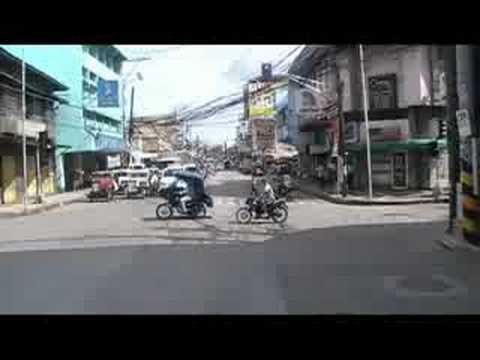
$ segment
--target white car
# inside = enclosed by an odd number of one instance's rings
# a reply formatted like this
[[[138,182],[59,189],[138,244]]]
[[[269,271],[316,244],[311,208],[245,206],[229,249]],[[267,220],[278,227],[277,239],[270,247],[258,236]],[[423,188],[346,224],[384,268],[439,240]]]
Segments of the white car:
[[[189,164],[187,164],[183,166],[183,170],[187,172],[190,172],[195,173],[201,175],[201,171],[197,165],[193,163]]]

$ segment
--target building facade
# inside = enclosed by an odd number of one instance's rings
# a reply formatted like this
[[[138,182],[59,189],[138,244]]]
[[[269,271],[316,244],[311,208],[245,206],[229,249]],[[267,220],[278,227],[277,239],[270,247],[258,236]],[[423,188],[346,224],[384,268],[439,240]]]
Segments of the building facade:
[[[27,175],[27,201],[31,201],[43,194],[53,193],[55,189],[54,183],[55,165],[54,150],[56,146],[56,125],[57,112],[61,99],[54,95],[57,91],[67,91],[67,87],[38,69],[26,63],[25,70],[26,98],[26,116],[24,122],[22,107],[22,60],[8,52],[0,48],[0,204],[6,204],[17,203],[23,200],[24,193],[23,152],[22,138],[25,131],[26,145]]]
[[[179,136],[181,133],[181,124],[177,119],[175,114],[170,115],[141,117],[134,118],[132,124],[132,136],[131,140],[132,144],[135,149],[144,153],[155,154],[162,156],[171,153],[180,145]]]
[[[438,185],[442,187],[448,187],[448,170],[444,136],[445,106],[444,61],[441,46],[372,45],[365,47],[365,69],[369,104],[370,135],[372,146],[372,175],[374,188],[401,189],[430,189]],[[365,131],[359,51],[357,46],[345,46],[310,47],[311,58],[292,67],[291,73],[315,80],[306,86],[298,85],[296,91],[307,95],[292,97],[299,122],[299,131],[309,135],[303,137],[305,149],[299,148],[309,159],[307,166],[314,168],[336,157],[339,143],[339,114],[341,110],[344,121],[344,135],[349,175],[350,188],[364,190],[367,185]],[[313,100],[320,110],[315,112],[307,112],[305,117],[298,108],[308,109],[308,87],[314,87],[319,96]],[[339,101],[338,80],[342,81],[341,105]]]
[[[122,62],[126,59],[114,46],[104,45],[100,46],[96,45],[2,45],[1,47],[17,57],[24,57],[25,61],[31,64],[68,87],[68,91],[63,91],[57,95],[66,102],[60,105],[57,113],[56,130],[56,183],[59,190],[68,190],[66,184],[66,178],[71,177],[73,172],[82,168],[81,157],[68,156],[68,159],[77,159],[65,162],[65,154],[114,148],[123,146],[122,96],[119,96],[119,107],[106,108],[98,107],[97,91],[100,79],[121,81]]]

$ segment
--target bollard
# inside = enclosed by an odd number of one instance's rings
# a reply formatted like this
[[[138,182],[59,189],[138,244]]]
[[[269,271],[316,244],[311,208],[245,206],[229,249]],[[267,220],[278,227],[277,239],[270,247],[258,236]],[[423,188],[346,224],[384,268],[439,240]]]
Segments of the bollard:
[[[479,182],[478,171],[474,171],[473,163],[478,166],[475,161],[468,161],[466,158],[462,159],[461,179],[463,203],[463,212],[462,227],[464,239],[473,245],[480,246],[480,198],[474,181]],[[474,173],[476,174],[477,179],[474,178]]]

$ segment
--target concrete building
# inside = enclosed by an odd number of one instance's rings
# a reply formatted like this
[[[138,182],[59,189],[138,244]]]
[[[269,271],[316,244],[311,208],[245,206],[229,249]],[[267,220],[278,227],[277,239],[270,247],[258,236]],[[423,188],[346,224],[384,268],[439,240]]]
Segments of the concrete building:
[[[22,202],[24,194],[23,154],[22,141],[23,131],[25,131],[26,138],[27,172],[27,194],[29,202],[42,194],[54,193],[55,189],[54,183],[55,165],[54,149],[56,148],[56,113],[61,99],[55,96],[55,92],[68,90],[66,86],[29,64],[26,64],[25,78],[26,90],[26,111],[25,128],[23,128],[22,97],[22,61],[8,52],[0,48],[0,204],[6,204]]]
[[[131,140],[134,148],[144,153],[156,154],[160,156],[168,154],[172,152],[177,148],[179,136],[181,133],[181,124],[177,119],[175,114],[169,114],[171,115],[158,116],[138,117],[133,119],[132,128],[132,136]]]
[[[68,104],[60,104],[57,115],[56,138],[57,143],[56,152],[56,182],[59,190],[72,190],[67,184],[75,171],[82,168],[81,156],[71,155],[77,153],[123,147],[122,97],[119,93],[119,107],[105,108],[99,108],[97,102],[97,92],[99,79],[121,81],[122,62],[126,59],[115,46],[103,45],[2,45],[1,47],[17,57],[24,57],[26,61],[67,86],[68,90],[58,94]]]
[[[372,144],[372,175],[375,189],[432,189],[438,183],[444,187],[448,186],[448,170],[444,139],[439,141],[445,118],[444,60],[441,46],[372,45],[365,47],[365,68],[369,98],[370,135]],[[365,190],[367,183],[365,134],[359,52],[357,46],[334,46],[307,47],[291,68],[291,73],[315,80],[313,84],[321,95],[312,99],[321,110],[304,116],[300,110],[312,92],[296,85],[292,86],[295,93],[290,98],[301,133],[307,134],[300,137],[299,150],[309,158],[304,164],[313,168],[335,157],[338,143],[338,117],[337,76],[343,84],[343,95],[342,108],[345,121],[345,139],[349,165],[352,173],[350,187]]]

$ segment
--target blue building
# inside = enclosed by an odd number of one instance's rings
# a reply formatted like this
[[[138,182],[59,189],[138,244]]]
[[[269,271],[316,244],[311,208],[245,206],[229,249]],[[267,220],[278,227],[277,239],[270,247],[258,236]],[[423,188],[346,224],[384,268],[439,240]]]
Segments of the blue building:
[[[68,87],[68,91],[58,94],[69,103],[60,105],[57,113],[55,130],[56,146],[56,182],[59,190],[70,190],[65,178],[71,178],[75,170],[83,167],[80,158],[68,157],[72,159],[66,163],[67,154],[72,154],[109,148],[121,148],[124,144],[124,127],[122,116],[122,96],[119,96],[119,106],[110,108],[98,108],[97,95],[98,85],[101,80],[121,80],[122,63],[126,58],[116,47],[107,45],[5,45],[2,48],[20,58],[24,57],[25,61],[39,69]]]

